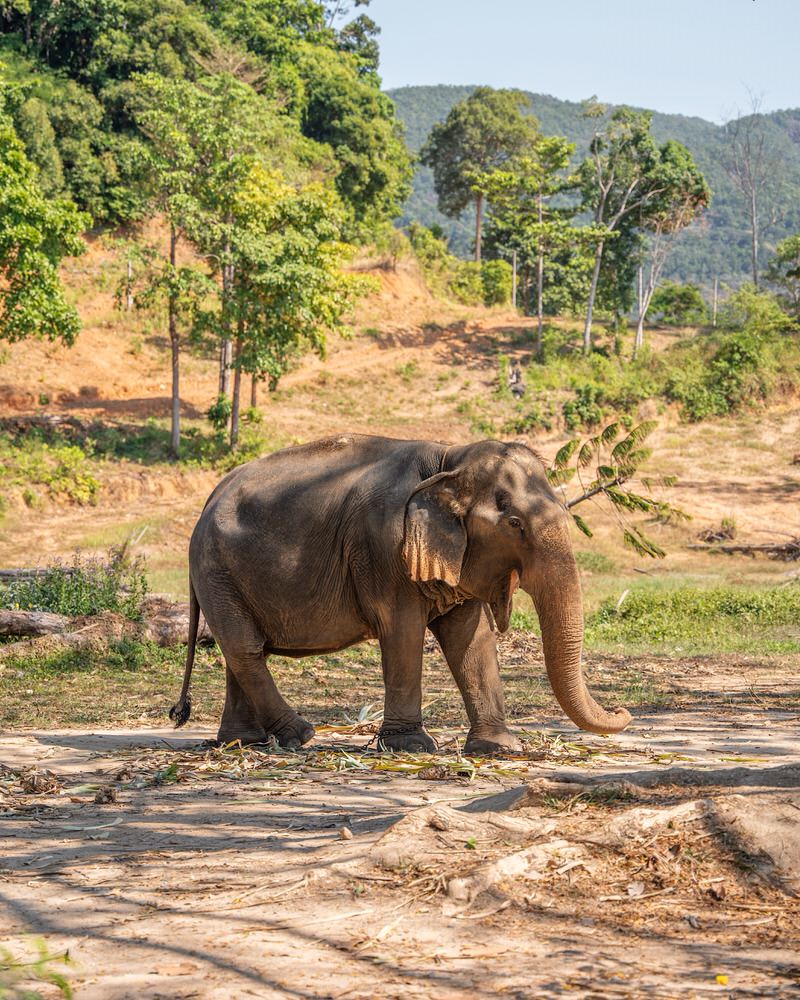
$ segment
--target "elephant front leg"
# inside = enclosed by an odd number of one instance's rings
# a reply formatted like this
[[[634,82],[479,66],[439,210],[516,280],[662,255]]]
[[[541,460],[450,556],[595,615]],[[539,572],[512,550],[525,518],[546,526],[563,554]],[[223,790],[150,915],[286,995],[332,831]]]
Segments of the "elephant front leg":
[[[380,640],[385,694],[384,718],[378,737],[379,745],[391,750],[411,752],[435,752],[436,744],[424,729],[422,722],[422,663],[423,645],[426,625],[422,613],[404,613],[396,616],[389,626],[381,630]]]
[[[470,723],[470,729],[464,749],[466,753],[481,754],[522,750],[521,742],[507,729],[504,699],[500,680],[495,637],[485,605],[476,600],[469,600],[431,622],[429,627],[437,639],[462,695]]]

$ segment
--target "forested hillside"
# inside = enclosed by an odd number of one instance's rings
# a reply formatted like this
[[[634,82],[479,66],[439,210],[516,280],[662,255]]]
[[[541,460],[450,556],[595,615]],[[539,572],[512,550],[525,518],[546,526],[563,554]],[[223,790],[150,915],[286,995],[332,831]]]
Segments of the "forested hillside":
[[[749,275],[750,249],[745,206],[725,169],[725,128],[699,118],[653,112],[652,133],[658,142],[674,139],[684,144],[693,155],[712,191],[711,209],[681,237],[666,266],[664,276],[709,285],[713,279],[738,284]],[[759,260],[763,266],[778,241],[800,229],[800,108],[763,115],[765,140],[777,165],[775,181],[778,209],[761,247]],[[434,124],[445,119],[451,108],[475,90],[469,86],[418,86],[394,89],[388,92],[406,129],[406,139],[412,151],[418,152]],[[427,225],[438,223],[448,235],[452,249],[467,256],[473,235],[473,224],[469,211],[460,219],[446,218],[437,209],[431,169],[419,164],[414,176],[412,193],[404,208],[404,221],[417,220]],[[573,166],[585,156],[596,123],[583,115],[583,105],[542,94],[528,94],[532,113],[538,120],[543,134],[563,136],[576,144]]]

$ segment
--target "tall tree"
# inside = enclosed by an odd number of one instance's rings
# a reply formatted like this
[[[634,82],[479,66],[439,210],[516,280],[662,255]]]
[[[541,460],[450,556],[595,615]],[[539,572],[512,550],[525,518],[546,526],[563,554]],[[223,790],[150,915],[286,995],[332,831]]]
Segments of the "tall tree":
[[[609,116],[596,104],[588,109],[587,114],[601,119],[590,144],[590,150],[579,171],[584,209],[592,212],[594,226],[611,234],[620,234],[623,228],[634,229],[644,225],[651,207],[664,188],[665,179],[658,172],[659,150],[650,133],[651,114],[647,112],[637,112],[627,108],[619,108]],[[586,311],[583,342],[585,354],[592,350],[592,317],[607,238],[597,240]]]
[[[236,223],[231,232],[231,254],[234,265],[233,293],[219,308],[228,310],[227,324],[236,331],[233,363],[234,371],[230,433],[231,448],[237,446],[242,374],[247,371],[256,379],[267,378],[274,389],[296,355],[310,349],[324,353],[326,334],[341,329],[343,316],[367,285],[364,279],[342,271],[346,248],[339,240],[347,215],[333,189],[316,183],[298,187],[286,183],[279,173],[255,161],[237,189],[233,205]]]
[[[69,199],[46,197],[38,184],[37,169],[27,158],[22,144],[7,118],[0,112],[0,337],[14,342],[30,337],[61,340],[68,345],[72,344],[79,331],[79,321],[75,308],[66,302],[57,269],[63,257],[82,254],[86,246],[80,235],[89,225],[89,218],[78,211]]]
[[[195,222],[199,210],[194,188],[201,165],[198,151],[193,142],[196,127],[203,114],[202,95],[194,85],[188,81],[150,74],[139,79],[135,99],[131,108],[134,119],[148,142],[139,149],[142,185],[152,213],[161,215],[167,223],[169,234],[167,252],[157,263],[155,251],[148,255],[147,266],[142,268],[137,297],[138,306],[150,306],[161,300],[165,300],[171,353],[171,455],[177,459],[180,448],[180,379],[181,319],[192,320],[192,291],[200,285],[200,276],[196,269],[178,266],[178,246]]]
[[[536,353],[541,355],[543,326],[545,269],[549,257],[571,246],[586,236],[586,232],[569,224],[575,209],[552,207],[552,197],[570,189],[572,181],[564,175],[575,146],[562,138],[537,136],[530,143],[530,152],[511,161],[505,169],[493,171],[487,175],[483,186],[490,203],[487,223],[488,241],[493,251],[506,257],[515,252],[522,274],[535,273],[537,330]]]
[[[478,87],[468,98],[453,107],[444,122],[435,125],[420,153],[421,160],[433,169],[439,209],[448,216],[457,217],[472,203],[475,214],[475,261],[481,261],[481,227],[485,196],[485,179],[488,174],[503,167],[508,161],[529,149],[538,132],[537,120],[523,111],[530,104],[526,95],[514,90],[495,90],[489,87]]]
[[[768,135],[767,123],[761,111],[759,98],[751,94],[751,108],[748,114],[740,113],[725,126],[725,147],[723,163],[734,185],[744,200],[749,226],[752,277],[755,288],[759,288],[759,250],[761,239],[767,229],[774,224],[781,212],[779,195],[780,189],[781,160]]]
[[[686,228],[709,203],[710,191],[692,156],[684,146],[674,141],[669,141],[659,149],[659,162],[655,167],[652,181],[661,191],[650,203],[643,221],[643,227],[647,234],[647,261],[640,264],[637,326],[633,352],[634,358],[642,346],[644,322],[663,267],[676,236]]]

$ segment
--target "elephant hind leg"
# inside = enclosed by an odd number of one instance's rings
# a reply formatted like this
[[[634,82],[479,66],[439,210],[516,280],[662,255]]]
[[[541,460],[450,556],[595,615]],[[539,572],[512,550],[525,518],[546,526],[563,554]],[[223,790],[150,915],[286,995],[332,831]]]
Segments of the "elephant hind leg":
[[[262,640],[253,624],[239,620],[234,627],[214,632],[226,661],[226,699],[217,739],[224,744],[239,740],[244,744],[263,743],[272,735],[283,748],[294,749],[308,742],[314,735],[314,727],[295,712],[282,697],[266,664]]]

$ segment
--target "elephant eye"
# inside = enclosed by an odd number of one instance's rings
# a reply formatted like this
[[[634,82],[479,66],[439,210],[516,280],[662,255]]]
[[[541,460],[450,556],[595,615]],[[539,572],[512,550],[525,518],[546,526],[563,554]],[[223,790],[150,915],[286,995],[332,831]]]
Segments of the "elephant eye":
[[[508,522],[511,527],[516,528],[524,535],[524,528],[522,522],[520,518],[512,515],[508,518]]]

